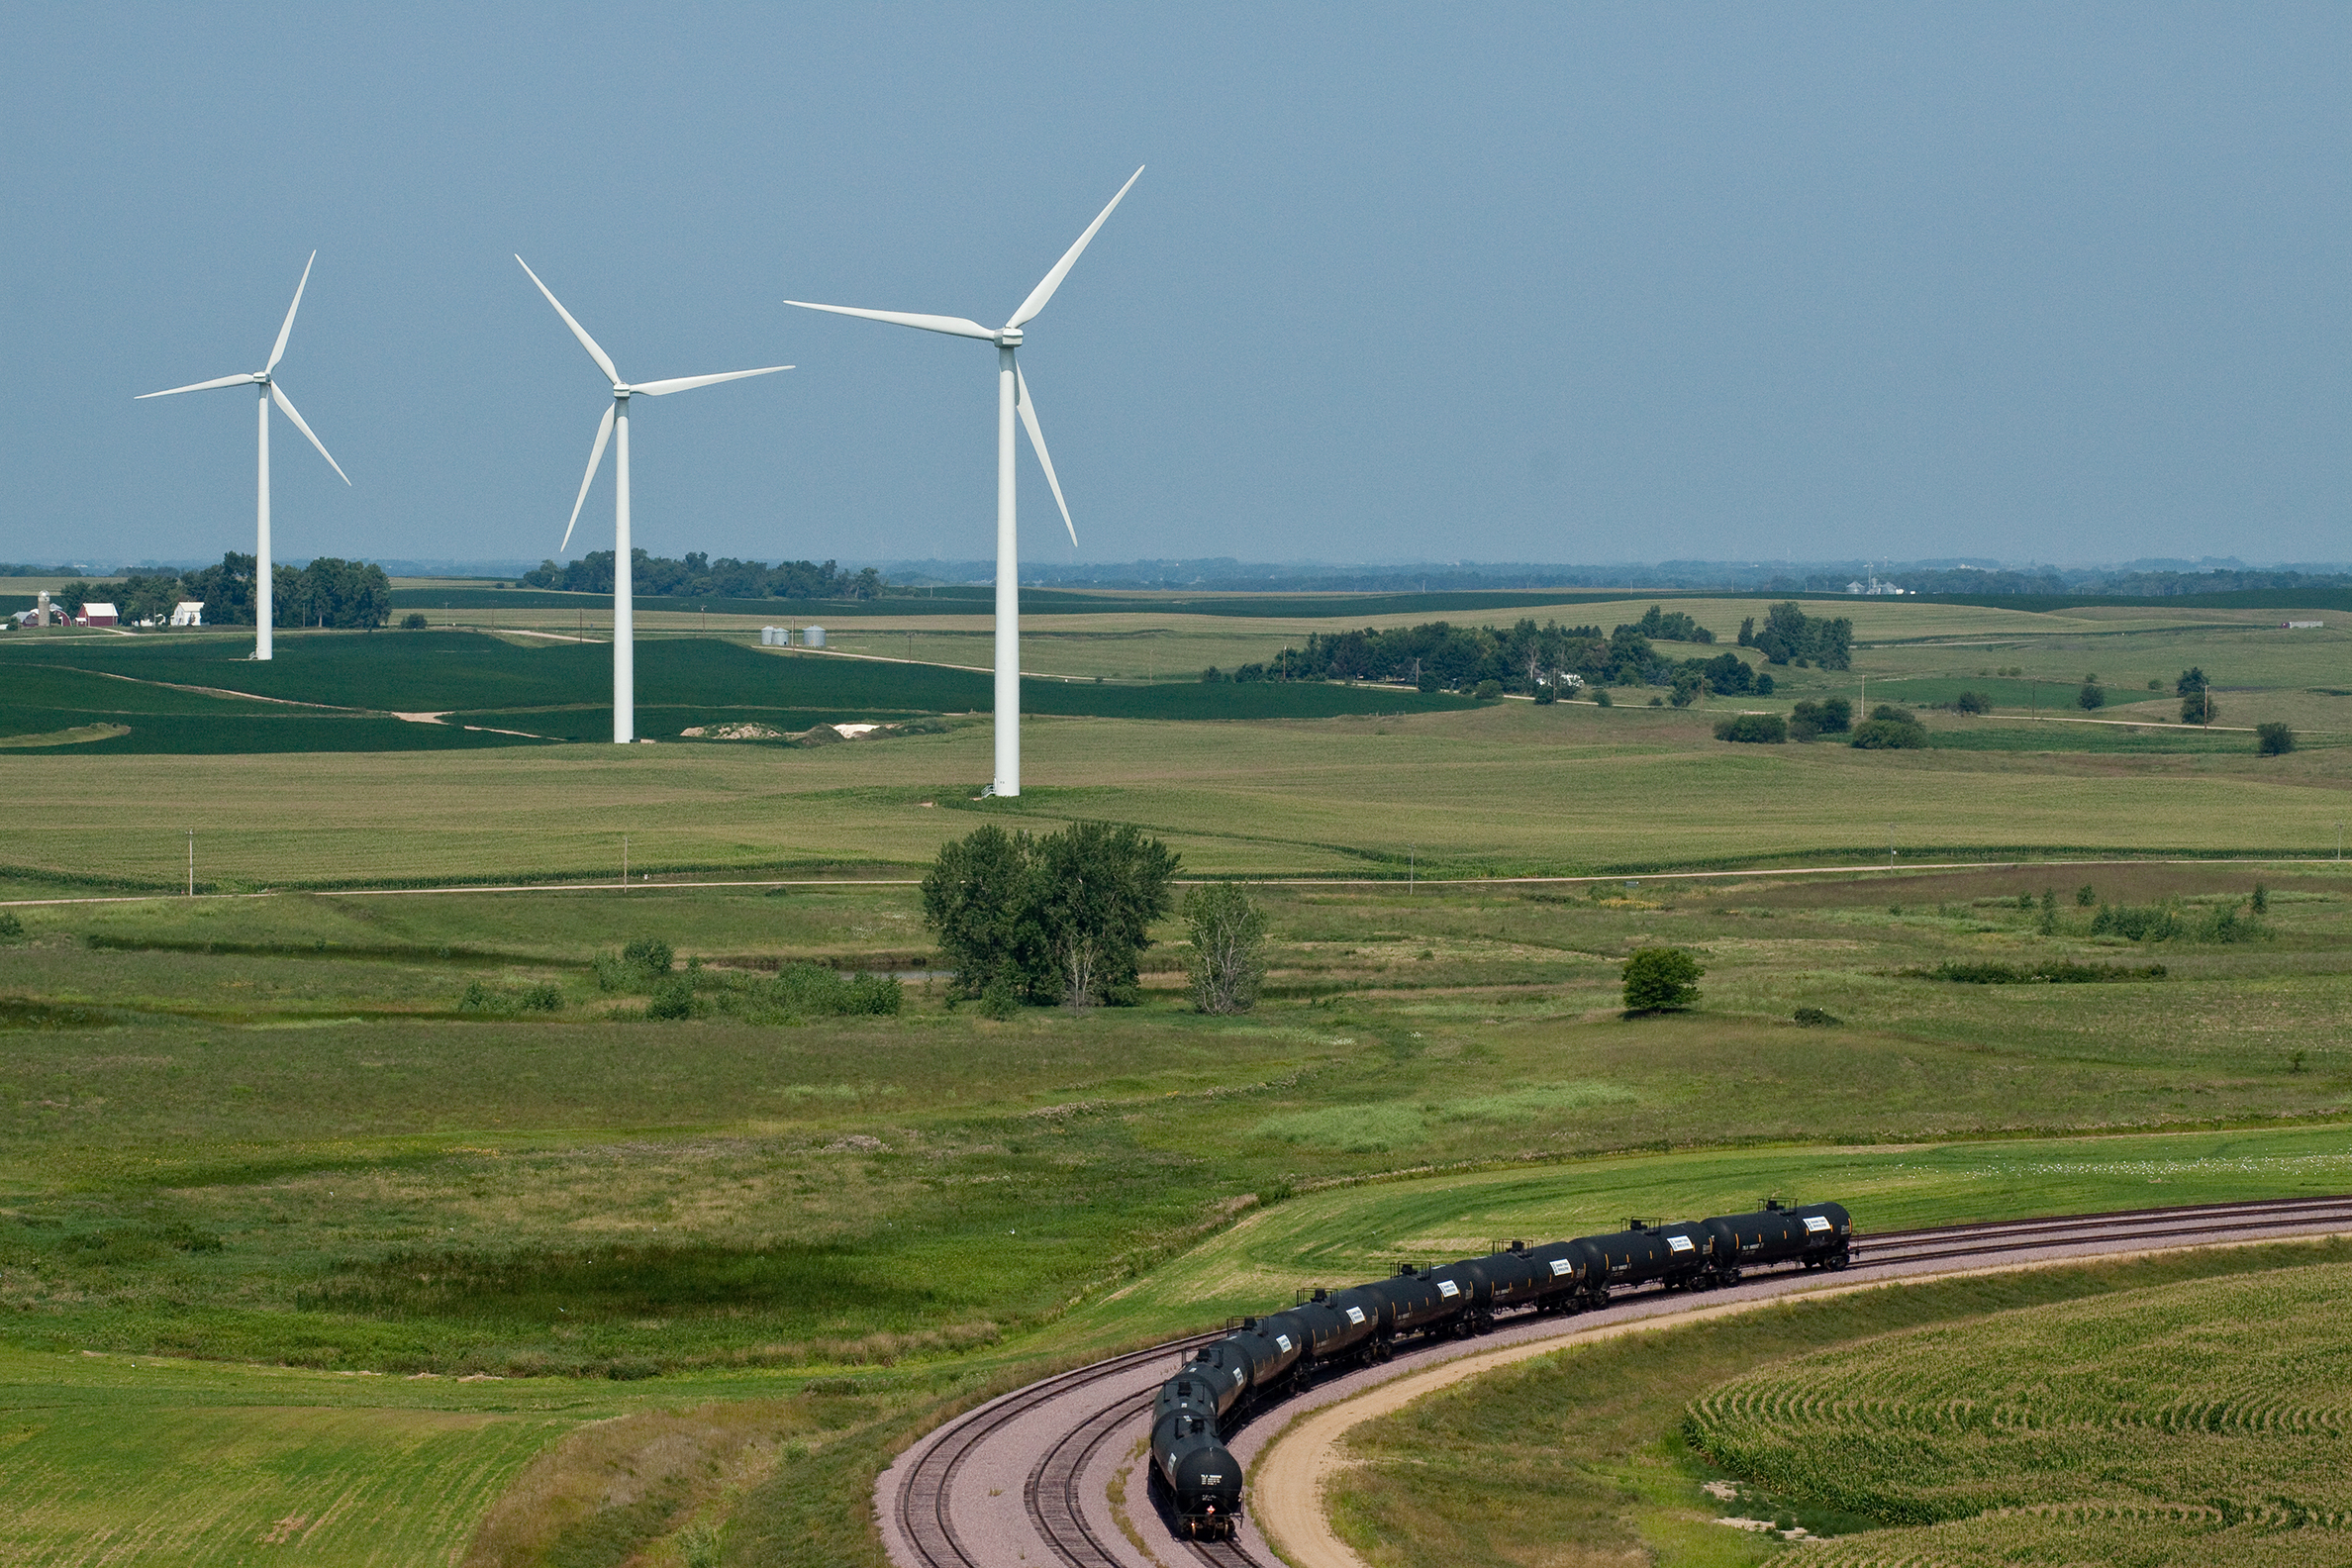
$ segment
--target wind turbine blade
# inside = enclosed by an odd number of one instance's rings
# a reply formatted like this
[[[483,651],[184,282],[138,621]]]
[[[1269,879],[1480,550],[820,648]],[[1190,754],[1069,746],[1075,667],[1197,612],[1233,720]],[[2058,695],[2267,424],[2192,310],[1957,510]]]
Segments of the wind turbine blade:
[[[1144,169],[1140,166],[1016,312],[1006,325],[1010,328],[1019,328],[1041,313],[1080,255]]]
[[[569,539],[593,481],[597,474],[615,424],[616,405],[608,405],[595,438],[590,460],[559,549],[567,548]]]
[[[1026,376],[1016,367],[1018,410],[1068,530],[1074,548],[1077,543],[1074,527],[1051,460],[1041,435],[1041,430],[1026,385]]]
[[[995,333],[968,319],[864,309],[787,300],[784,302],[802,308],[885,322],[948,335],[959,336],[994,342]]]
[[[135,400],[140,400],[202,390],[214,389],[236,385],[252,385],[257,377],[247,373],[218,378],[207,381],[146,394],[136,395]]]
[[[634,385],[632,393],[650,396],[662,396],[677,392],[714,384],[788,370],[796,367],[788,365],[670,379]]]
[[[277,382],[272,381],[269,388],[272,401],[321,453],[348,486],[350,481],[304,420]]]
[[[264,374],[272,371],[281,359],[286,348],[290,334],[317,253],[315,249],[306,263],[305,269],[264,369]]]
[[[521,258],[518,253],[515,258],[561,318],[591,357],[614,385],[621,386],[622,380],[611,358]]]

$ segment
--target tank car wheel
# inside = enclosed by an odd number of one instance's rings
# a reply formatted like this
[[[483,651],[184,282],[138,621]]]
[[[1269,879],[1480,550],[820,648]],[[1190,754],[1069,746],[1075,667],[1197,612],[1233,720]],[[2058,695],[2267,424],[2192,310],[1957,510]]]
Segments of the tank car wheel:
[[[1840,1252],[1827,1260],[1826,1266],[1833,1271],[1842,1271],[1848,1266],[1849,1258],[1846,1253]]]

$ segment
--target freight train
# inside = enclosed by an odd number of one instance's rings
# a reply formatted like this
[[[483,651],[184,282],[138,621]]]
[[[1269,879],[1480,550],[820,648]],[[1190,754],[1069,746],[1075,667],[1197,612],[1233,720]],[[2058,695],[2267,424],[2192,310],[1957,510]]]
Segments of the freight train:
[[[1488,1256],[1425,1269],[1404,1264],[1394,1277],[1336,1292],[1317,1290],[1288,1311],[1243,1322],[1221,1338],[1199,1349],[1156,1396],[1151,1440],[1151,1488],[1170,1502],[1179,1526],[1192,1538],[1230,1539],[1241,1512],[1241,1470],[1221,1438],[1257,1410],[1306,1387],[1329,1370],[1387,1361],[1406,1335],[1466,1337],[1491,1331],[1501,1312],[1575,1313],[1605,1306],[1616,1289],[1656,1285],[1665,1290],[1707,1290],[1736,1284],[1746,1270],[1782,1264],[1842,1270],[1853,1255],[1849,1211],[1834,1202],[1789,1207],[1770,1202],[1760,1212],[1676,1224],[1629,1222],[1623,1231],[1533,1246],[1519,1240]]]

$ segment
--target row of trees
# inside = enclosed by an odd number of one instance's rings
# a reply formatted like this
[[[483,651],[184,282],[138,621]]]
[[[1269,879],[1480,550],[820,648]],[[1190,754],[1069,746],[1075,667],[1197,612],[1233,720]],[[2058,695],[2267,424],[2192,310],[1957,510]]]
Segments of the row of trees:
[[[1852,746],[1867,749],[1920,748],[1926,745],[1926,731],[1911,711],[1891,705],[1880,705],[1858,726],[1851,723],[1851,705],[1841,697],[1819,701],[1799,701],[1788,718],[1775,714],[1745,714],[1726,717],[1715,725],[1714,734],[1718,740],[1748,743],[1781,743],[1793,737],[1806,742],[1825,734],[1849,734]]]
[[[1153,923],[1170,914],[1178,854],[1133,827],[1081,822],[1044,836],[989,825],[942,847],[922,885],[924,916],[953,973],[956,992],[997,1016],[1008,1016],[1024,1003],[1086,1010],[1098,1005],[1132,1006],[1139,1000],[1139,965]],[[1265,973],[1266,920],[1237,885],[1218,883],[1197,888],[1186,898],[1182,912],[1191,939],[1190,974],[1195,1005],[1203,1012],[1227,1015],[1253,1007]]]
[[[1411,627],[1311,634],[1304,647],[1286,647],[1274,658],[1242,665],[1228,676],[1213,668],[1203,673],[1203,680],[1413,682],[1424,691],[1474,691],[1491,681],[1496,691],[1541,696],[1558,692],[1571,674],[1590,686],[1676,685],[1738,693],[1770,690],[1737,654],[1676,660],[1656,647],[1653,640],[1712,643],[1715,636],[1681,612],[1667,613],[1654,604],[1638,622],[1619,625],[1606,635],[1596,626],[1565,626],[1523,618],[1508,629],[1431,622]]]
[[[1786,601],[1770,606],[1764,626],[1759,632],[1752,617],[1742,621],[1738,645],[1758,648],[1768,662],[1839,670],[1849,669],[1853,629],[1850,618],[1808,617],[1795,601]]]
[[[774,564],[725,557],[713,562],[705,552],[689,552],[682,558],[652,556],[640,547],[632,549],[633,593],[652,597],[820,600],[866,600],[880,597],[889,586],[885,578],[871,566],[853,573],[840,568],[836,562],[784,561]],[[610,594],[615,588],[615,551],[603,549],[566,564],[548,559],[520,579],[528,587]]]
[[[76,616],[91,599],[114,603],[125,624],[166,620],[180,601],[203,601],[207,626],[253,626],[256,618],[257,558],[231,550],[218,564],[188,573],[137,573],[111,584],[71,583],[53,597]],[[279,627],[372,628],[385,624],[391,612],[391,585],[380,565],[320,556],[301,569],[277,564],[272,571],[272,625]]]

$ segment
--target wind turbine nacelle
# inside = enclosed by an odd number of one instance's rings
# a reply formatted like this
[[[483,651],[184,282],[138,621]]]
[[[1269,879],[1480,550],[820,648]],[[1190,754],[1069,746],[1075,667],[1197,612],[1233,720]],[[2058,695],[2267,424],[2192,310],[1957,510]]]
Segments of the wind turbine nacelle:
[[[995,342],[1002,347],[1018,347],[1025,338],[1021,329],[1009,327],[999,330],[994,336]]]

